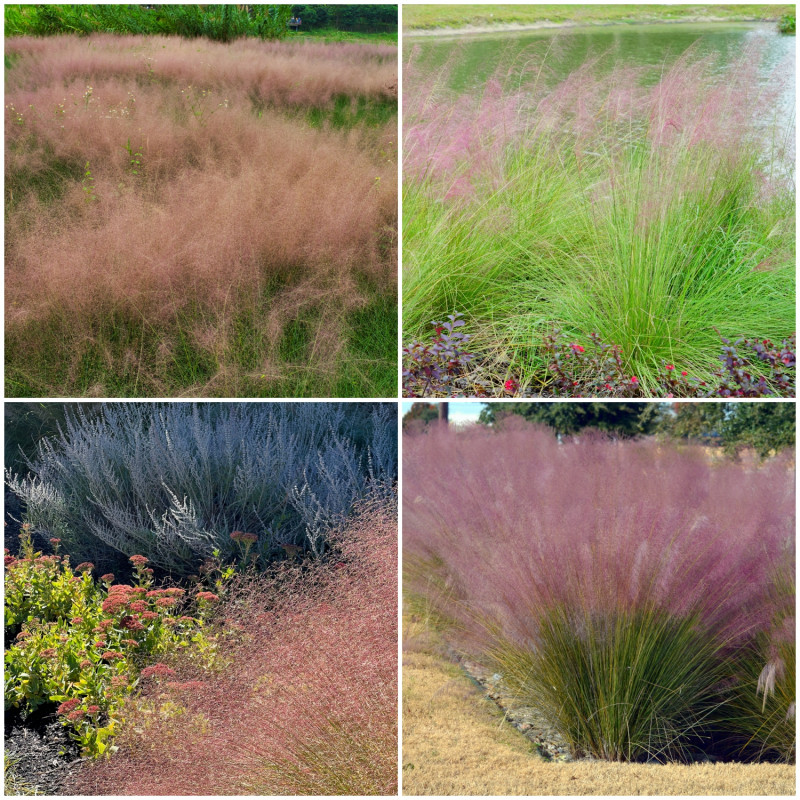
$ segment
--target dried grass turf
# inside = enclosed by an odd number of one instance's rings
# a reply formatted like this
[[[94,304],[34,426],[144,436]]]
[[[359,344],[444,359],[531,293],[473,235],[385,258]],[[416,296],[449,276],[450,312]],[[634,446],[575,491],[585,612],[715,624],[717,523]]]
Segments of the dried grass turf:
[[[503,721],[499,711],[462,672],[439,654],[440,642],[430,627],[405,620],[406,648],[403,659],[403,729],[402,782],[404,795],[713,795],[758,796],[793,795],[795,791],[795,770],[792,765],[764,764],[730,764],[659,765],[594,762],[549,763],[532,753],[526,739]]]

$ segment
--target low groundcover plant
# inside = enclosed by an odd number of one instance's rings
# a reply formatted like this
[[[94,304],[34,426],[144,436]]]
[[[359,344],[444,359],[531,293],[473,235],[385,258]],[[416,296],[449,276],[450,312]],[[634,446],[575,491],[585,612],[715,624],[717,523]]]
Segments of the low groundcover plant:
[[[407,397],[443,396],[596,397],[647,397],[651,394],[666,397],[795,397],[796,339],[794,334],[777,345],[769,340],[741,338],[733,341],[721,336],[720,366],[712,372],[710,380],[700,380],[675,364],[663,363],[653,386],[645,387],[636,375],[627,374],[621,346],[604,343],[596,332],[589,334],[585,346],[575,341],[566,341],[562,331],[556,329],[544,337],[538,354],[544,361],[539,372],[531,374],[528,385],[522,386],[514,375],[503,379],[487,358],[483,358],[464,349],[472,335],[453,328],[466,325],[459,312],[448,316],[449,323],[433,322],[434,332],[428,342],[415,340],[403,348],[403,394]]]
[[[548,431],[511,418],[497,430],[437,428],[407,435],[404,444],[404,564],[410,589],[427,597],[450,627],[454,645],[495,668],[521,696],[540,708],[576,753],[614,760],[692,760],[701,757],[794,759],[794,670],[787,665],[794,652],[794,583],[784,577],[794,569],[794,509],[793,464],[779,456],[754,469],[730,461],[711,465],[702,451],[649,442],[619,442],[592,435],[558,440]]]

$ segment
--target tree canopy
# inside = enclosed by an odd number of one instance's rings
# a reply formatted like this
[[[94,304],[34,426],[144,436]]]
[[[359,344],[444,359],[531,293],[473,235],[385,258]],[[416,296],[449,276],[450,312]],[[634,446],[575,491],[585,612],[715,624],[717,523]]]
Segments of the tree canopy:
[[[605,402],[589,403],[566,402],[560,403],[532,403],[519,402],[487,405],[481,412],[480,421],[491,425],[513,414],[518,414],[530,421],[549,425],[557,434],[574,434],[586,428],[594,428],[621,436],[634,436],[654,432],[660,414],[657,404],[647,403],[609,403]]]
[[[480,422],[487,424],[496,424],[511,415],[519,415],[530,421],[547,425],[560,435],[572,435],[590,427],[620,437],[657,434],[671,439],[701,441],[709,445],[722,446],[729,454],[735,454],[745,448],[751,447],[762,457],[795,444],[795,411],[793,403],[758,402],[754,403],[735,402],[719,403],[676,402],[672,403],[600,402],[591,403],[573,402],[551,403],[514,402],[486,404],[480,415]]]

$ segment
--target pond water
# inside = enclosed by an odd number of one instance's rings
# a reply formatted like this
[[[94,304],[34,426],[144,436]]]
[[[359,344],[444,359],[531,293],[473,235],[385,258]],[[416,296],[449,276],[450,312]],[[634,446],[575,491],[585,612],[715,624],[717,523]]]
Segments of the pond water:
[[[482,86],[501,65],[517,66],[544,61],[546,65],[545,73],[549,81],[561,80],[590,59],[595,60],[597,71],[608,71],[617,66],[649,67],[641,78],[646,83],[656,82],[663,71],[691,47],[698,56],[711,56],[714,60],[714,68],[720,74],[752,46],[756,46],[760,60],[759,68],[763,82],[786,81],[775,109],[781,126],[793,125],[795,109],[795,37],[779,34],[776,23],[676,23],[592,26],[449,36],[404,36],[404,62],[412,56],[420,71],[427,74],[437,71],[449,62],[449,85],[458,92],[467,92]]]

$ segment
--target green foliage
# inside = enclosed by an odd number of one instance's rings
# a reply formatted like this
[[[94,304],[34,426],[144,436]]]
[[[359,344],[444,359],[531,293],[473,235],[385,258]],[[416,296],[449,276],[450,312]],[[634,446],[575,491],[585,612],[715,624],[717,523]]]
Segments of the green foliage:
[[[795,411],[793,403],[700,403],[678,402],[669,404],[596,402],[590,403],[548,403],[513,402],[500,404],[486,404],[479,415],[483,424],[495,424],[512,415],[520,415],[527,420],[551,426],[557,434],[574,434],[585,428],[594,428],[621,436],[646,435],[656,433],[670,437],[722,445],[728,454],[735,454],[745,448],[753,448],[762,458],[795,445]]]
[[[780,19],[778,23],[778,28],[781,33],[794,35],[796,32],[796,14],[785,14]]]
[[[54,158],[46,150],[42,163],[37,168],[9,166],[6,171],[5,193],[7,214],[19,205],[27,196],[32,195],[44,205],[57,203],[73,183],[82,181],[84,174],[84,162]]]
[[[734,663],[736,681],[722,710],[722,723],[728,731],[732,731],[740,754],[746,757],[767,758],[794,763],[796,755],[796,648],[794,639],[796,594],[795,587],[795,573],[793,559],[788,559],[775,573],[773,587],[775,610],[769,630],[760,632],[751,643],[738,654]]]
[[[508,5],[486,4],[411,4],[404,6],[403,26],[411,31],[441,27],[488,26],[510,24],[562,23],[588,25],[599,23],[650,23],[657,20],[674,21],[692,21],[701,11],[714,17],[732,21],[774,20],[783,13],[789,13],[795,7],[784,5],[744,4],[707,6],[650,4],[635,5],[627,4],[551,4],[528,3]]]
[[[757,641],[739,655],[735,664],[738,680],[724,708],[726,728],[737,736],[735,748],[742,757],[775,759],[787,763],[795,762],[796,753],[796,658],[794,642],[783,641],[777,646],[771,645],[765,636],[760,636]],[[765,677],[774,672],[774,681],[769,688],[764,686]]]
[[[99,309],[89,324],[93,335],[76,337],[70,316],[57,312],[43,323],[37,320],[6,333],[6,395],[10,397],[89,396],[94,387],[102,386],[104,397],[130,397],[176,396],[201,391],[204,396],[269,398],[294,397],[390,397],[396,395],[397,365],[397,299],[394,292],[373,293],[367,307],[349,312],[352,335],[337,360],[319,358],[292,364],[282,358],[284,344],[291,351],[288,340],[276,344],[265,331],[264,320],[280,288],[265,297],[244,297],[233,321],[235,334],[222,358],[215,350],[199,346],[192,335],[196,323],[207,318],[202,309],[194,308],[180,315],[174,324],[153,324],[132,312],[117,308]],[[263,365],[275,358],[281,378],[263,372]],[[139,361],[130,361],[130,352],[138,353]],[[32,341],[38,343],[34,353],[29,350]],[[165,344],[171,348],[164,358]],[[217,374],[223,377],[210,383]]]
[[[721,432],[727,452],[735,452],[746,447],[753,447],[762,458],[769,455],[771,451],[778,451],[795,445],[795,426],[796,408],[794,403],[748,403],[746,404],[727,404],[726,414],[721,425]]]
[[[216,594],[199,591],[192,603],[183,588],[153,589],[151,571],[143,557],[134,556],[135,585],[114,584],[114,575],[105,575],[97,583],[92,577],[93,564],[78,565],[76,576],[67,556],[58,555],[59,541],[51,539],[57,554],[48,556],[34,550],[28,526],[22,526],[19,558],[5,554],[5,639],[12,642],[5,652],[5,705],[28,713],[50,703],[59,703],[58,714],[87,754],[98,756],[106,752],[115,733],[123,705],[148,672],[163,677],[173,672],[164,665],[153,664],[177,649],[192,648],[200,667],[213,667],[215,644],[202,630]]]
[[[376,5],[366,4],[355,4],[351,5],[291,5],[292,16],[302,20],[302,30],[325,29],[377,32],[397,30],[398,16],[398,4],[384,4]]]
[[[335,97],[333,107],[312,107],[305,112],[309,125],[316,128],[322,127],[326,124],[336,129],[348,130],[362,125],[366,127],[380,127],[388,123],[397,113],[396,99],[392,97],[372,98],[364,96],[352,97],[348,95],[342,94]]]
[[[762,458],[786,448],[795,446],[795,408],[793,403],[674,403],[674,415],[665,415],[659,429],[673,438],[698,439],[722,444],[728,454],[735,454],[745,448],[753,448]]]
[[[716,688],[722,674],[717,657],[718,645],[703,633],[694,618],[679,619],[657,610],[609,614],[572,612],[562,608],[551,608],[541,620],[539,640],[535,648],[520,647],[501,641],[492,652],[499,668],[523,697],[530,697],[556,724],[575,752],[615,761],[662,760],[687,756],[691,738],[699,733],[716,701]]]
[[[437,405],[432,403],[412,403],[410,410],[403,416],[403,428],[405,429],[417,420],[420,420],[423,425],[440,418]]]
[[[480,415],[480,421],[486,424],[494,424],[513,414],[520,415],[529,421],[545,424],[553,428],[558,434],[574,434],[585,428],[593,428],[622,436],[632,436],[654,432],[660,414],[655,404],[645,403],[541,403],[515,402],[499,404],[486,405]]]
[[[127,151],[128,157],[129,171],[132,176],[138,176],[141,174],[143,153],[142,154],[143,145],[133,146],[129,137],[123,148]]]
[[[205,37],[217,41],[228,42],[240,37],[249,36],[265,39],[282,38],[286,33],[292,7],[284,5],[257,5],[241,6],[225,4],[211,5],[161,5],[151,8],[134,5],[5,5],[5,35],[31,35],[44,36],[57,34],[107,32],[122,34],[154,34],[177,35],[189,38]]]
[[[720,436],[720,427],[725,416],[725,407],[732,404],[716,403],[697,403],[679,402],[671,405],[674,414],[664,416],[660,431],[674,438],[710,440],[713,436]]]
[[[82,182],[82,188],[84,192],[85,199],[87,203],[98,201],[99,199],[96,193],[94,181],[90,167],[90,164],[87,160],[84,170],[84,176]]]

